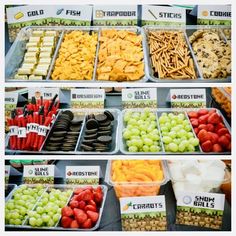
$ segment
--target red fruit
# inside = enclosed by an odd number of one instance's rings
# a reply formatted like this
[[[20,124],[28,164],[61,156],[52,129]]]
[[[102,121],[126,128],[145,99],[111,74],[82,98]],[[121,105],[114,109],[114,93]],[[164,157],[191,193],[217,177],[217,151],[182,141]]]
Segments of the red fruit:
[[[72,220],[73,221],[70,217],[64,216],[63,216],[61,220],[61,226],[64,228],[69,228],[71,224]]]
[[[76,199],[78,202],[83,200],[84,198],[84,191],[80,192],[76,197]]]
[[[87,220],[87,216],[85,212],[83,210],[75,208],[74,210],[74,214],[76,221],[77,219],[78,224],[82,224]]]
[[[210,133],[210,139],[212,143],[213,144],[219,143],[218,142],[219,136],[215,133],[211,132],[208,132],[209,135]]]
[[[212,144],[210,140],[206,141],[205,142],[201,144],[201,147],[204,152],[210,152],[212,149]]]
[[[198,136],[200,143],[204,143],[206,141],[211,140],[211,135],[205,130],[203,129],[199,131]]]
[[[221,146],[217,143],[213,145],[212,151],[215,152],[222,152],[223,150]]]
[[[70,201],[69,205],[72,209],[77,208],[78,208],[78,201],[74,200],[72,201]]]
[[[91,206],[97,207],[97,206],[94,200],[90,200],[89,202],[88,200],[88,205],[93,205]]]
[[[197,135],[199,131],[199,129],[198,128],[194,128],[194,131]]]
[[[207,124],[206,126],[207,128],[205,129],[211,132],[214,132],[214,125],[212,124]]]
[[[99,213],[91,211],[87,211],[86,213],[87,213],[88,218],[90,218],[93,223],[96,223],[99,217]]]
[[[87,201],[95,199],[94,198],[93,193],[88,189],[87,189],[83,192],[84,194],[82,200]]]
[[[218,130],[217,133],[220,137],[221,136],[229,133],[228,130],[229,129],[223,128],[222,128]]]
[[[192,111],[188,112],[189,119],[190,118],[198,118],[198,113],[194,111]]]
[[[198,112],[199,117],[200,116],[205,115],[209,113],[209,111],[205,109],[200,109]]]
[[[221,122],[219,123],[215,126],[215,131],[216,133],[219,129],[224,128],[225,128],[225,125]]]
[[[228,133],[224,135],[227,137],[231,142],[231,135]]]
[[[224,135],[220,137],[219,136],[218,142],[222,147],[227,148],[230,143],[230,140]]]
[[[63,216],[67,216],[68,217],[73,216],[73,210],[70,208],[72,207],[66,206],[62,208],[61,211],[61,215]]]
[[[84,209],[84,208],[86,205],[85,201],[79,201],[78,204],[78,208],[80,209]]]
[[[84,191],[88,189],[89,190],[92,192],[93,191],[93,187],[91,186],[87,186],[83,187],[83,189]]]
[[[102,192],[102,187],[101,186],[97,186],[94,190],[94,191],[99,192],[103,193]]]
[[[103,193],[99,192],[95,192],[94,195],[94,200],[95,202],[100,204],[102,202],[103,198]]]
[[[92,226],[92,221],[89,217],[82,225],[82,228],[87,229],[91,228]]]
[[[75,220],[73,220],[70,225],[70,228],[79,228],[79,225],[77,221]]]
[[[204,115],[198,118],[198,120],[199,124],[206,124],[209,116],[209,114],[205,114],[207,115]]]
[[[226,149],[227,151],[231,151],[231,144],[230,142]]]
[[[77,188],[74,190],[74,194],[77,195],[82,192],[83,192],[83,188]]]
[[[97,208],[95,206],[91,205],[87,205],[87,207],[86,205],[84,209],[87,213],[87,211],[92,211],[97,212]]]
[[[204,129],[204,130],[208,130],[207,127],[207,125],[205,124],[200,124],[198,127],[199,130]]]
[[[198,127],[199,124],[198,119],[192,119],[191,123],[193,127]]]
[[[216,113],[216,109],[214,108],[213,108],[209,111],[209,115],[210,114]]]
[[[213,113],[210,115],[209,116],[207,120],[208,123],[214,124],[218,124],[221,120],[220,121],[220,117],[217,113]]]

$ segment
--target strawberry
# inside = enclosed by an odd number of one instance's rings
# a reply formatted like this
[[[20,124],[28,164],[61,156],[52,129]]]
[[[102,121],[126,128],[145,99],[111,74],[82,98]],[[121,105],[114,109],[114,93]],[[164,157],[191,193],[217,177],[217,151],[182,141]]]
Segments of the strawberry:
[[[70,225],[70,228],[79,228],[79,225],[77,221],[75,220],[73,220]]]
[[[93,223],[96,223],[99,217],[99,213],[91,211],[87,211],[86,213],[87,213],[88,218],[90,218]]]
[[[199,131],[199,129],[198,128],[194,128],[194,131],[197,135]]]
[[[89,217],[82,225],[82,228],[87,229],[91,228],[92,226],[92,221]]]
[[[198,119],[192,119],[191,123],[193,127],[198,127],[199,123],[198,124]]]
[[[83,189],[84,191],[88,189],[89,190],[92,192],[93,191],[93,187],[91,186],[87,186],[83,187]]]
[[[96,192],[101,192],[102,194],[102,187],[101,186],[97,186],[94,190]]]
[[[190,118],[198,118],[198,113],[194,111],[192,111],[188,112],[189,119]]]
[[[78,208],[80,209],[84,209],[84,208],[86,205],[85,201],[79,201],[78,204]]]
[[[226,133],[225,135],[231,142],[231,135],[228,133]]]
[[[87,216],[85,212],[84,211],[80,209],[74,208],[74,214],[76,221],[77,219],[78,224],[82,224],[87,220]]]
[[[89,200],[88,203],[88,205],[93,205],[91,206],[97,207],[95,201],[93,200]]]
[[[204,129],[204,130],[208,130],[207,127],[207,125],[205,124],[200,124],[198,127],[199,130]]]
[[[78,201],[72,200],[74,201],[70,201],[69,206],[73,209],[74,208],[78,208]]]
[[[88,189],[86,189],[83,193],[83,195],[82,200],[87,201],[95,199],[94,198],[93,193]]]
[[[77,195],[82,192],[83,192],[83,188],[77,188],[74,190],[74,194]]]
[[[216,109],[214,108],[213,108],[209,111],[209,115],[215,113],[216,113]]]
[[[204,143],[206,141],[211,140],[211,135],[205,130],[203,129],[199,131],[198,136],[200,143]]]
[[[227,148],[230,143],[230,141],[225,135],[221,135],[223,136],[219,137],[218,142],[222,147]]]
[[[67,216],[68,217],[73,216],[73,210],[68,206],[64,206],[61,210],[61,215],[63,216]]]
[[[205,109],[202,109],[198,110],[198,115],[200,116],[205,115],[209,113],[209,111]]]
[[[219,143],[218,142],[219,136],[215,133],[211,132],[208,132],[209,135],[210,133],[210,139],[212,143],[213,144]]]
[[[220,116],[216,113],[214,113],[210,115],[209,116],[207,120],[208,123],[214,124],[218,124],[220,121]]]
[[[231,151],[231,143],[229,143],[229,144],[226,148],[227,151]]]
[[[220,136],[224,135],[229,133],[227,128],[220,128],[222,129],[218,129],[217,134]]]
[[[206,126],[206,130],[212,132],[214,131],[214,125],[212,124],[207,124]]]
[[[87,205],[87,207],[86,205],[84,209],[87,213],[87,211],[92,211],[97,212],[97,208],[95,206],[91,205]]]
[[[103,193],[99,192],[95,192],[94,195],[94,201],[99,204],[102,202],[103,198]]]
[[[70,217],[64,216],[63,216],[61,220],[61,226],[64,228],[69,228],[71,224],[72,220],[73,221]]]
[[[221,146],[217,143],[216,142],[213,146],[212,150],[214,151],[212,152],[222,152],[223,150]]]
[[[204,152],[210,152],[212,149],[212,144],[210,140],[206,141],[205,142],[201,144],[201,147]]]
[[[225,125],[221,122],[217,124],[216,124],[215,128],[215,132],[217,132],[219,129],[224,128],[225,128]]]
[[[199,124],[206,124],[209,116],[209,114],[205,114],[207,115],[204,115],[198,118],[198,120]]]
[[[76,197],[76,199],[78,202],[83,200],[84,196],[84,191],[80,192]]]

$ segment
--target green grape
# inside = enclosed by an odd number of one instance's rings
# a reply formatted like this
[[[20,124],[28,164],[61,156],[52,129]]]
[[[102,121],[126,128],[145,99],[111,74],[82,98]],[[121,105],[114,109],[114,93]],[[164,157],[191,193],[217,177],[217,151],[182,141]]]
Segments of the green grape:
[[[128,148],[129,152],[137,152],[138,150],[139,149],[135,146],[131,146]]]
[[[189,152],[194,152],[195,150],[194,146],[191,144],[189,144],[188,147],[187,147]]]
[[[148,138],[145,138],[144,140],[144,144],[148,146],[151,146],[153,143],[152,139]]]
[[[170,131],[172,132],[169,132],[168,136],[169,134],[169,138],[170,136],[172,139],[176,138],[177,134],[175,131]]]
[[[199,144],[199,140],[196,138],[190,138],[189,140],[190,144],[194,146],[198,146]]]
[[[36,207],[36,211],[38,214],[42,214],[44,210],[40,205],[39,207],[39,203],[37,209]]]
[[[168,136],[163,136],[163,138],[162,139],[165,144],[168,144],[172,142],[172,138]]]
[[[178,150],[178,145],[175,143],[169,143],[168,146],[171,152],[177,152]]]
[[[188,132],[190,132],[192,129],[190,125],[188,124],[189,125],[185,125],[185,130]]]
[[[53,220],[55,223],[59,221],[57,220],[59,220],[61,215],[60,214],[56,214],[53,216]]]
[[[189,139],[195,136],[194,135],[192,132],[188,132],[187,135],[187,136]]]
[[[143,147],[143,151],[145,152],[149,152],[149,146],[145,145]]]
[[[181,142],[178,147],[179,152],[184,152],[185,150],[185,145]]]
[[[36,218],[32,217],[30,217],[29,220],[29,224],[34,227],[35,225],[36,227],[36,221],[37,223]]]

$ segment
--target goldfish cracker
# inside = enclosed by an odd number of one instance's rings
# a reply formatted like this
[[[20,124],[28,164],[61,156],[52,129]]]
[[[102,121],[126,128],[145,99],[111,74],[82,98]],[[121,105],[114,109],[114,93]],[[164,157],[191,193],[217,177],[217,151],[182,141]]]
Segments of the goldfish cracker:
[[[77,31],[72,31],[72,32],[65,34],[63,41],[59,50],[59,55],[56,60],[54,70],[51,77],[54,80],[91,80],[93,76],[94,65],[96,49],[97,45],[97,33],[92,32],[92,35],[87,32]]]

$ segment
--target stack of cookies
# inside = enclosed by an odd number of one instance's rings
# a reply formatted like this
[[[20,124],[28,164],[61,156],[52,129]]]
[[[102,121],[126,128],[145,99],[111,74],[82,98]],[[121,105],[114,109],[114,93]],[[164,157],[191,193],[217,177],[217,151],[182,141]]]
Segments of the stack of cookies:
[[[69,110],[65,110],[67,111],[62,112],[60,116],[58,118],[48,139],[46,143],[45,149],[48,151],[74,151],[77,143],[78,137],[79,137],[83,121],[84,118],[81,116],[75,117],[73,113]]]
[[[80,146],[80,150],[83,151],[105,152],[111,150],[113,123],[114,117],[111,112],[110,112],[106,110],[104,113],[94,114],[90,114],[86,116],[86,121],[84,135],[82,139],[83,139]]]

